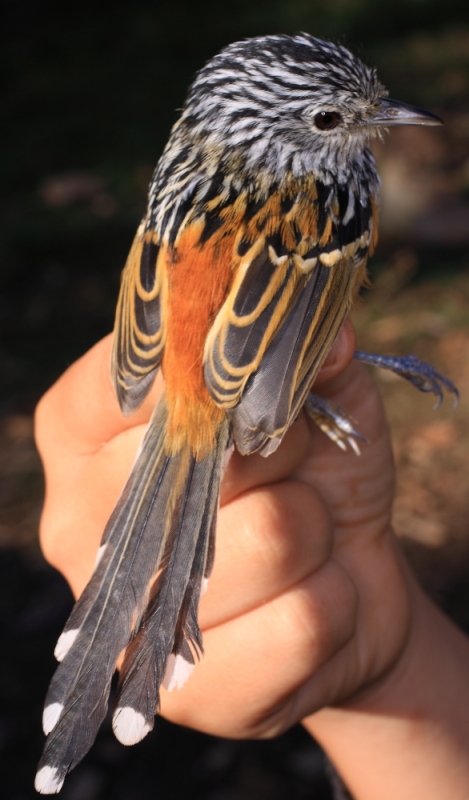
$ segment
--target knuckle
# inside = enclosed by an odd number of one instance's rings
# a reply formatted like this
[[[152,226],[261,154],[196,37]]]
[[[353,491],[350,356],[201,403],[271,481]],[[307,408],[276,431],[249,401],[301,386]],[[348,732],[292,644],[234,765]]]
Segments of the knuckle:
[[[271,568],[285,575],[290,574],[298,579],[319,568],[329,557],[332,546],[332,532],[328,512],[310,487],[295,481],[289,481],[259,492],[260,499],[258,517],[253,522],[260,547],[264,549]]]
[[[290,632],[291,641],[289,647],[294,656],[311,674],[330,658],[350,640],[355,631],[357,612],[357,594],[347,574],[334,561],[329,561],[324,567],[295,586],[286,596],[282,611],[282,625],[284,630]]]
[[[289,723],[289,718],[285,711],[285,704],[283,701],[279,707],[268,711],[264,714],[245,723],[245,733],[238,738],[246,738],[258,740],[270,740],[276,738],[286,732],[291,725]]]

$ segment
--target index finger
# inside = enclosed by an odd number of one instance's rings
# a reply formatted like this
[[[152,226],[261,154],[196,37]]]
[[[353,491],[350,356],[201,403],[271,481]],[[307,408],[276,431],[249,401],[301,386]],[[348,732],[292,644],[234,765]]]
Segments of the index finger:
[[[117,400],[111,377],[111,363],[112,333],[100,341],[70,367],[48,391],[41,400],[37,409],[37,438],[39,450],[43,451],[43,444],[48,448],[54,445],[61,449],[74,452],[78,455],[91,455],[99,450],[105,444],[125,430],[147,423],[163,389],[163,380],[159,371],[149,393],[139,409],[129,417],[124,417]]]

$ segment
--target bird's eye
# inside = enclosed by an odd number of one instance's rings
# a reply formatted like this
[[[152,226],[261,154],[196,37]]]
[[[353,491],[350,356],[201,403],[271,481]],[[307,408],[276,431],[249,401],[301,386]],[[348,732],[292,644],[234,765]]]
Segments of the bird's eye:
[[[314,118],[314,122],[316,126],[319,130],[331,130],[339,125],[342,120],[342,118],[340,114],[336,112],[323,111],[316,114]]]

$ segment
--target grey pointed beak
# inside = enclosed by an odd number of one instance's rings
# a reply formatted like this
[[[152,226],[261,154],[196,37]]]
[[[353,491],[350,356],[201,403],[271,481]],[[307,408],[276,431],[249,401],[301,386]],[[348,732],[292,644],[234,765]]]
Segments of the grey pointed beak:
[[[376,114],[369,119],[369,124],[375,126],[381,126],[385,127],[397,125],[418,125],[433,126],[442,125],[443,121],[438,117],[432,113],[411,105],[387,98],[382,98]]]

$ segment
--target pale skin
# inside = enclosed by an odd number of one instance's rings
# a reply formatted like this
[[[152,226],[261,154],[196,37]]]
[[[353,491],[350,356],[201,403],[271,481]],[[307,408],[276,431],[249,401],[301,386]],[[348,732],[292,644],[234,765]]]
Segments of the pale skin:
[[[278,451],[268,458],[232,456],[223,482],[215,567],[199,612],[206,654],[182,690],[162,694],[162,713],[172,721],[220,736],[248,739],[275,736],[300,721],[328,752],[356,800],[463,800],[469,797],[469,641],[424,595],[401,554],[390,523],[394,473],[388,429],[377,390],[364,366],[351,360],[355,344],[352,326],[347,322],[318,377],[317,391],[352,414],[360,431],[369,441],[358,458],[353,452],[343,453],[303,416],[293,425]],[[37,412],[37,442],[45,464],[47,492],[41,527],[41,542],[46,558],[64,574],[78,597],[91,575],[101,534],[127,476],[150,415],[163,387],[160,376],[143,406],[130,419],[121,416],[109,377],[110,340],[108,336],[73,365],[42,399]]]

